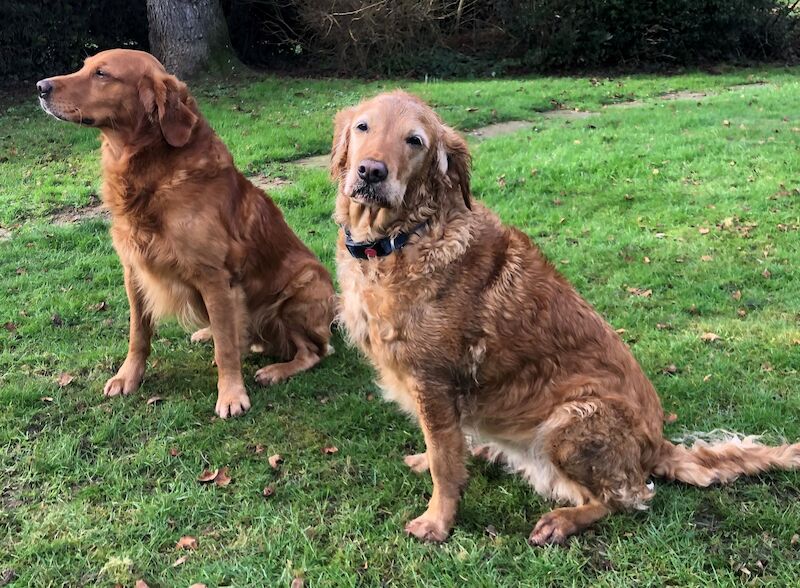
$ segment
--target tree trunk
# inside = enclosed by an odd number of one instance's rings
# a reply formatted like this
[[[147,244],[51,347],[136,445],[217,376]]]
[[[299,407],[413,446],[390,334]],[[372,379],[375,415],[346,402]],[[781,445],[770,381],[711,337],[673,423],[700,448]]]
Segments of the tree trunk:
[[[167,71],[181,78],[188,78],[204,71],[220,71],[229,70],[238,63],[231,46],[226,22],[219,0],[147,0],[147,13],[149,25],[149,36],[150,50],[163,64]]]

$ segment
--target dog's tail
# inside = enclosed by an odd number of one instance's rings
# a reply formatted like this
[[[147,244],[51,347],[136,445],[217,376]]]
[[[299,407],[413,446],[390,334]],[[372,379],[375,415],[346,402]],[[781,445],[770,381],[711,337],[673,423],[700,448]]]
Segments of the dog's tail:
[[[744,437],[726,432],[707,434],[713,440],[709,442],[697,438],[691,446],[663,441],[660,455],[653,470],[653,475],[702,487],[717,483],[723,484],[730,482],[742,475],[753,475],[773,469],[787,470],[800,468],[800,443],[771,446],[760,444],[755,436]]]

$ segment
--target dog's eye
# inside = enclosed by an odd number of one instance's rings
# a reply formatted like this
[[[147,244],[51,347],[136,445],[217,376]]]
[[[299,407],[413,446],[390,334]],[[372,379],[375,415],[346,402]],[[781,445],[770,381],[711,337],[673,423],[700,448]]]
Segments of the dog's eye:
[[[106,72],[101,69],[97,69],[95,72],[95,74],[97,77],[102,78],[106,77]]]
[[[406,143],[412,146],[419,147],[423,146],[423,142],[421,138],[420,137],[416,135],[411,135],[413,136],[409,136],[406,140]]]
[[[356,127],[359,131],[365,132],[368,130],[368,126],[365,122],[361,122],[357,124]]]

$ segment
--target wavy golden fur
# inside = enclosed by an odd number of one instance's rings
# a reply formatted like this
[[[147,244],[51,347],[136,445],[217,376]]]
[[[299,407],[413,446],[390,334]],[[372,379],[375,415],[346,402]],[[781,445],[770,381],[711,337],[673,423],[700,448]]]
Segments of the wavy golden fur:
[[[155,320],[174,314],[186,325],[211,326],[194,333],[193,341],[213,337],[219,374],[216,413],[223,418],[244,412],[250,405],[241,373],[241,355],[252,343],[285,360],[256,371],[256,380],[264,385],[278,382],[315,365],[328,352],[334,297],[331,279],[325,268],[289,228],[277,206],[236,169],[229,151],[201,115],[185,84],[168,74],[153,56],[135,50],[110,50],[88,58],[80,71],[38,82],[43,109],[58,118],[99,128],[102,134],[103,199],[112,216],[111,235],[124,269],[125,284],[130,306],[130,338],[127,358],[103,390],[108,397],[137,391],[143,377]]]
[[[465,465],[466,437],[481,445],[480,454],[501,459],[525,476],[541,495],[567,505],[543,515],[528,538],[532,544],[558,543],[614,510],[644,508],[653,494],[650,475],[703,486],[770,469],[800,467],[800,444],[773,448],[733,439],[710,445],[676,446],[662,438],[662,408],[654,388],[620,337],[553,267],[523,232],[503,225],[495,214],[472,199],[469,182],[470,160],[466,142],[418,99],[401,91],[380,95],[336,116],[331,173],[339,183],[334,219],[360,242],[411,231],[422,221],[428,224],[401,250],[386,257],[363,260],[349,256],[340,232],[336,257],[341,290],[341,318],[351,338],[375,365],[384,394],[417,419],[424,435],[427,452],[405,458],[415,472],[430,469],[434,490],[426,513],[407,524],[406,531],[424,540],[444,541],[454,524],[460,493],[467,480]],[[381,182],[366,182],[364,168],[382,161],[388,174]]]

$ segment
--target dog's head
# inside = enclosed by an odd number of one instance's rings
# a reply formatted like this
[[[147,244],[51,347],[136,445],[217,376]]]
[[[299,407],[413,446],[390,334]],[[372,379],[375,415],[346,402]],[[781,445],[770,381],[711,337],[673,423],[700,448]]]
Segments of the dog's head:
[[[141,134],[153,134],[161,137],[172,146],[179,147],[186,144],[198,119],[193,99],[189,95],[185,84],[167,73],[161,63],[150,54],[135,50],[115,49],[101,52],[86,59],[82,68],[75,73],[44,79],[37,83],[40,104],[45,111],[58,119],[99,128],[105,131],[124,133],[131,139]]]
[[[435,201],[456,193],[463,206],[470,207],[470,155],[464,139],[448,126],[444,125],[436,113],[418,98],[401,91],[396,91],[379,95],[356,106],[342,111],[336,115],[331,166],[331,174],[339,183],[339,192],[359,204],[382,209],[416,209],[422,206],[436,208],[443,203]]]

